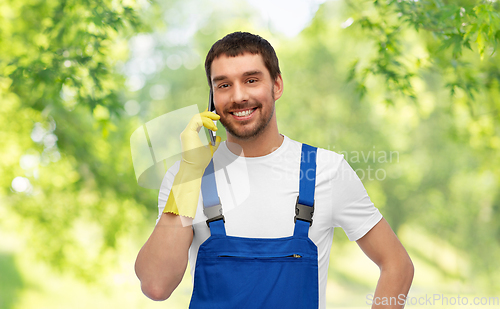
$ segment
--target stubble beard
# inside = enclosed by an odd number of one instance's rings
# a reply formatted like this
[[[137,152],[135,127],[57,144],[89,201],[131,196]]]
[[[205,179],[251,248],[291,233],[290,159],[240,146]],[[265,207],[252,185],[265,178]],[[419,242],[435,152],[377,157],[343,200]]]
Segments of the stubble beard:
[[[258,120],[258,121],[253,129],[249,130],[245,128],[239,128],[242,130],[238,130],[237,126],[244,126],[244,124],[240,125],[232,123],[231,121],[227,121],[228,118],[233,116],[229,113],[227,113],[227,116],[221,117],[220,120],[221,124],[224,126],[228,133],[235,137],[239,139],[246,140],[252,139],[260,135],[265,129],[269,124],[275,112],[274,87],[271,93],[272,99],[272,108],[268,116],[263,113],[263,105],[261,102],[257,102],[257,108],[254,112],[255,114],[258,110],[261,115]]]
[[[246,140],[254,138],[260,135],[265,129],[269,124],[274,114],[275,110],[274,105],[269,115],[270,116],[263,115],[259,117],[258,121],[253,128],[249,130],[245,128],[240,127],[245,125],[243,124],[235,124],[229,121],[225,121],[228,119],[225,117],[221,117],[220,120],[221,124],[224,126],[228,133],[237,138],[240,139]],[[256,113],[258,109],[260,113],[262,112],[262,105],[253,112]],[[232,117],[231,115],[226,117]]]

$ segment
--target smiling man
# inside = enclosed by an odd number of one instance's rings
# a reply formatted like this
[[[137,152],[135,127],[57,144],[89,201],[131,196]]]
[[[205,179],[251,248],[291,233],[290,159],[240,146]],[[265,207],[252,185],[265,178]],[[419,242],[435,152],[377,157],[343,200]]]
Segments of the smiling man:
[[[212,89],[217,115],[207,111],[194,116],[181,136],[183,148],[182,160],[167,171],[160,191],[159,202],[160,212],[156,227],[137,257],[136,270],[143,292],[153,300],[167,299],[181,281],[189,260],[194,286],[190,308],[326,308],[325,296],[331,245],[335,226],[343,228],[350,240],[356,241],[362,250],[382,271],[373,297],[399,300],[389,304],[373,302],[373,308],[402,308],[413,278],[413,265],[408,255],[387,222],[370,200],[360,180],[340,154],[292,140],[278,131],[275,103],[283,94],[283,81],[274,49],[265,39],[249,33],[235,32],[216,42],[207,55],[205,67],[209,85]],[[220,120],[227,132],[227,141],[221,144],[219,136],[215,147],[204,147],[197,135],[202,126],[216,131],[213,120]],[[240,197],[247,191],[248,197],[234,199],[233,192]]]

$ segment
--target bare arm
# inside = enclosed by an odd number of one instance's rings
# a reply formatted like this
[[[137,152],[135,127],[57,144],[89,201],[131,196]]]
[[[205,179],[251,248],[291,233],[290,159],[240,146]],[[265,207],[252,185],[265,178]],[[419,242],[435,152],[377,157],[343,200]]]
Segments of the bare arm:
[[[193,238],[192,225],[180,221],[189,219],[170,213],[163,213],[158,223],[147,241],[140,251],[136,260],[135,269],[137,275],[141,283],[141,288],[144,294],[150,298],[157,301],[167,299],[179,284],[182,279],[186,269],[188,261],[188,251]]]
[[[372,308],[385,308],[398,309],[404,307],[404,303],[413,279],[414,269],[411,259],[385,219],[382,219],[379,223],[372,228],[367,234],[357,241],[358,244],[363,251],[380,269],[380,276],[373,299]]]

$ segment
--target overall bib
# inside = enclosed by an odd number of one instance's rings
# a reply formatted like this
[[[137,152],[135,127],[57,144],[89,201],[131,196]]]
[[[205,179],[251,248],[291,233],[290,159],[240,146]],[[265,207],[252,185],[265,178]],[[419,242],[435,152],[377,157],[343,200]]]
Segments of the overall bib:
[[[318,260],[317,247],[308,237],[309,228],[312,224],[312,217],[314,210],[314,201],[316,166],[316,148],[302,143],[299,195],[295,206],[296,216],[293,236],[267,239],[226,236],[222,209],[216,188],[213,161],[208,165],[202,180],[202,192],[204,208],[211,235],[199,248],[195,270],[193,294],[189,308],[198,309],[221,309],[268,308],[277,309],[284,308],[317,309],[319,305],[318,274]]]

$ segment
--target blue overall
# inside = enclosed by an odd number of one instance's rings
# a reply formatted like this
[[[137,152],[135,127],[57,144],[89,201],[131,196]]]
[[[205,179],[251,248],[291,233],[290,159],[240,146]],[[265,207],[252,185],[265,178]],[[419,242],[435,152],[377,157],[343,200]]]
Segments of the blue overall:
[[[264,239],[227,236],[225,231],[224,220],[215,181],[213,161],[208,165],[202,180],[202,193],[205,213],[208,218],[207,223],[210,229],[211,235],[199,248],[195,270],[193,294],[189,308],[202,309],[212,308],[217,309],[270,308],[275,309],[284,308],[317,309],[319,297],[318,284],[318,260],[317,247],[308,237],[309,228],[312,223],[312,216],[314,209],[314,201],[316,166],[316,148],[303,143],[302,150],[299,195],[297,200],[294,233],[291,237]]]

